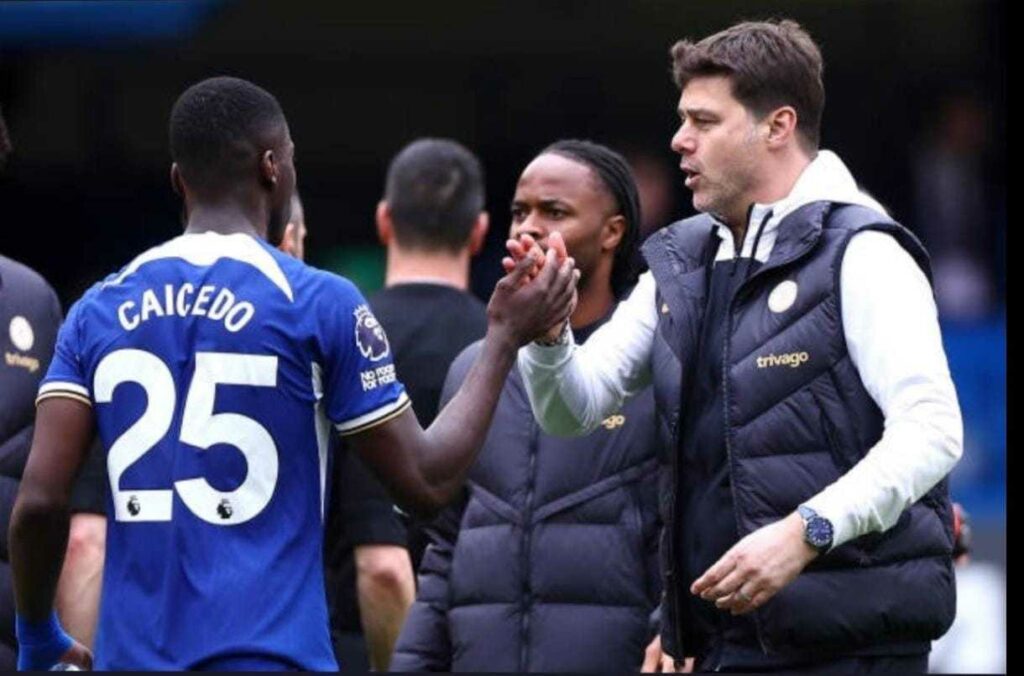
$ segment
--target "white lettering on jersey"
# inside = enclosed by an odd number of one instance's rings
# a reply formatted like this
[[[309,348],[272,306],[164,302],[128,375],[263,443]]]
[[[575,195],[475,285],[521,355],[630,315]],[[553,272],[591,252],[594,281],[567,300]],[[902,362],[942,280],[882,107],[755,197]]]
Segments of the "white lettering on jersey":
[[[147,321],[152,313],[158,316],[165,316],[163,310],[160,305],[155,293],[152,289],[148,289],[143,293],[142,300],[142,306],[141,321]]]
[[[375,389],[379,386],[383,386],[392,383],[396,381],[395,368],[392,363],[387,365],[364,371],[360,373],[363,391],[369,391]]]
[[[202,316],[206,315],[206,304],[215,287],[211,285],[204,285],[199,291],[194,305],[192,311],[192,315]]]
[[[190,311],[192,306],[191,303],[187,304],[185,302],[186,297],[191,296],[194,291],[194,286],[189,283],[184,283],[178,291],[176,299],[176,312],[178,316],[185,316]]]
[[[136,306],[133,301],[127,301],[118,307],[118,316],[121,324],[126,330],[130,331],[136,328],[141,320],[136,313],[130,320],[126,313]]]
[[[146,289],[141,296],[141,311],[136,311],[137,303],[131,300],[123,302],[117,309],[118,321],[126,331],[131,331],[153,317],[176,316],[180,317],[195,316],[202,316],[214,321],[222,322],[229,332],[236,333],[246,326],[256,313],[252,302],[238,300],[237,296],[231,290],[210,285],[205,285],[196,292],[193,284],[185,283],[176,289],[170,284],[163,286],[163,304],[154,289]],[[195,302],[189,302],[194,294]]]

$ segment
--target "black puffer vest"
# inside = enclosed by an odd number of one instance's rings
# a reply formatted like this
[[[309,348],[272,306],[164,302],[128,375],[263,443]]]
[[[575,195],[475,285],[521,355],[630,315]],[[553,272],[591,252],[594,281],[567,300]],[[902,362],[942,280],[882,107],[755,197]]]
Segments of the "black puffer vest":
[[[892,234],[930,277],[927,253],[913,235],[894,222],[865,207],[816,202],[801,207],[782,221],[770,258],[736,292],[727,308],[723,364],[724,431],[739,537],[788,515],[855,465],[883,435],[883,415],[865,389],[847,351],[840,307],[839,266],[852,235],[869,228]],[[897,524],[884,533],[871,533],[844,544],[814,561],[799,577],[753,614],[759,641],[764,653],[807,657],[857,653],[889,654],[921,653],[949,628],[955,613],[955,589],[951,557],[953,521],[945,479],[902,514]],[[680,409],[686,406],[686,388],[704,311],[708,268],[719,243],[711,217],[700,215],[672,225],[650,237],[642,249],[656,282],[659,319],[652,355],[652,371],[664,470],[659,501],[664,523],[662,562],[665,582],[662,641],[668,654],[686,655],[687,629],[677,621],[681,600],[691,581],[676,578],[677,501]],[[781,311],[769,309],[769,294],[786,280],[796,284],[796,299]]]

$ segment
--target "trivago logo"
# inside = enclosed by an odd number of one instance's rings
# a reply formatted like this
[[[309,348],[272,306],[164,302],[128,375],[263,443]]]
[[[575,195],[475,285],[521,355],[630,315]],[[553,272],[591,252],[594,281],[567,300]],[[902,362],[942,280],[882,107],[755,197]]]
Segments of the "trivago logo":
[[[809,361],[809,353],[804,351],[799,352],[795,352],[779,355],[771,354],[764,356],[758,356],[756,360],[758,368],[765,368],[777,366],[787,366],[795,368]]]

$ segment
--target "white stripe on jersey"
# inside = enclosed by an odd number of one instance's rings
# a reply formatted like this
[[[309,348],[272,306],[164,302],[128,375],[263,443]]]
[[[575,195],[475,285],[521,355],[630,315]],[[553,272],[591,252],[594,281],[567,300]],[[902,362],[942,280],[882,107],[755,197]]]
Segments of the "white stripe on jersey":
[[[399,398],[374,410],[350,420],[335,424],[336,429],[343,435],[355,433],[381,423],[403,411],[411,403],[404,389]]]
[[[90,392],[87,388],[76,383],[64,381],[53,381],[44,384],[39,388],[37,398],[41,398],[45,395],[50,395],[56,392],[64,392],[72,394],[76,394],[87,399],[91,400]]]
[[[137,257],[116,277],[104,283],[105,286],[118,284],[144,264],[166,258],[180,258],[196,266],[203,267],[210,266],[221,258],[229,258],[250,264],[262,273],[284,293],[290,301],[294,301],[292,290],[287,278],[273,257],[256,242],[250,235],[239,233],[227,235],[211,232],[204,232],[181,235],[163,244],[148,250]]]
[[[324,519],[326,492],[327,457],[329,444],[330,422],[326,416],[323,399],[322,376],[322,369],[318,363],[314,362],[311,364],[312,370],[312,383],[315,400],[314,409],[314,417],[315,431],[317,440],[320,478],[320,492],[321,518]]]

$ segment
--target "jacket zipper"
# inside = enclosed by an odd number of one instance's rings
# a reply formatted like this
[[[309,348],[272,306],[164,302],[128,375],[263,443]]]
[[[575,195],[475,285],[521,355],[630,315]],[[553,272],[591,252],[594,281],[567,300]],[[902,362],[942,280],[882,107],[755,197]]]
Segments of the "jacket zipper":
[[[529,672],[529,645],[530,615],[533,606],[530,567],[533,500],[535,484],[536,460],[538,449],[539,426],[534,420],[531,424],[531,440],[524,508],[521,563],[523,567],[523,594],[521,606],[521,641],[520,672]]]
[[[726,305],[726,330],[724,336],[722,378],[724,437],[730,477],[730,488],[738,537],[741,533],[739,508],[733,475],[733,456],[730,436],[729,403],[729,382],[728,378],[729,360],[729,348],[733,323],[733,308],[751,286],[751,282],[771,270],[777,269],[794,261],[803,256],[812,246],[804,246],[790,255],[769,265],[767,263],[743,280]],[[760,611],[756,610],[751,614],[759,644],[765,654],[770,654],[769,645],[764,637],[759,616]]]
[[[751,278],[750,270],[757,253],[757,248],[763,231],[772,215],[770,210],[762,219],[755,237],[751,254],[751,260],[747,265],[744,277],[739,286],[730,296],[725,308],[725,318],[726,324],[723,338],[722,383],[724,438],[729,474],[729,484],[736,527],[737,537],[741,537],[742,531],[740,521],[739,505],[735,486],[733,457],[730,433],[728,372],[729,368],[729,349],[733,324],[733,307],[747,286]],[[765,654],[770,654],[769,647],[763,635],[757,611],[751,615],[760,647]],[[742,242],[737,249],[733,268],[729,273],[733,275],[739,266],[743,245]],[[721,653],[724,649],[724,633],[720,642],[718,662],[721,660]],[[752,210],[752,205],[748,212],[748,225]]]

